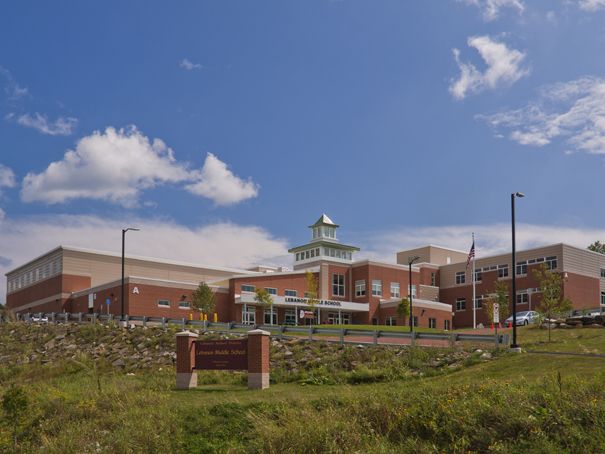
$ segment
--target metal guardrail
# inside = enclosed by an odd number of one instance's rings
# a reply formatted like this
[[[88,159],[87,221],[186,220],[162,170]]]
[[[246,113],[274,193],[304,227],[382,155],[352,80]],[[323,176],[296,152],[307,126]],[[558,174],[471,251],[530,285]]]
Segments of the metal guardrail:
[[[176,325],[183,328],[190,327],[200,328],[204,331],[209,331],[223,333],[233,333],[239,330],[262,329],[270,332],[272,336],[282,338],[307,337],[311,340],[322,340],[330,342],[351,343],[357,344],[364,343],[379,344],[379,339],[408,339],[413,347],[417,341],[428,340],[446,341],[450,344],[457,342],[492,343],[497,347],[509,345],[509,334],[470,334],[457,332],[443,333],[417,332],[403,332],[375,330],[365,330],[341,327],[335,328],[319,328],[312,326],[267,325],[250,325],[232,322],[212,322],[182,318],[178,319],[174,318],[125,315],[124,322],[128,324],[135,321],[145,327],[149,322],[165,328],[169,325]],[[29,322],[47,318],[48,322],[56,323],[60,322],[93,323],[100,322],[121,321],[111,314],[83,313],[41,313],[31,314],[17,314],[17,320]],[[368,338],[367,342],[356,340],[346,340],[347,337],[355,337]]]

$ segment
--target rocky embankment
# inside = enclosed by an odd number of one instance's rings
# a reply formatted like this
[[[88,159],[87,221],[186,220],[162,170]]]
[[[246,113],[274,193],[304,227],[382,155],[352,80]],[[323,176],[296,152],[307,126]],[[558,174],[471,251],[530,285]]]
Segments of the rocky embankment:
[[[107,370],[123,371],[128,373],[147,369],[173,367],[175,360],[175,340],[176,328],[136,327],[125,329],[114,326],[82,324],[29,324],[19,322],[0,324],[0,365],[14,367],[36,366],[47,367],[72,362],[95,362]],[[345,345],[300,339],[271,339],[271,364],[272,378],[279,382],[297,381],[310,384],[371,381],[377,381],[451,371],[471,363],[492,360],[492,354],[486,351],[436,348],[428,349],[387,346]],[[201,338],[228,338],[236,335],[225,335],[199,333]]]

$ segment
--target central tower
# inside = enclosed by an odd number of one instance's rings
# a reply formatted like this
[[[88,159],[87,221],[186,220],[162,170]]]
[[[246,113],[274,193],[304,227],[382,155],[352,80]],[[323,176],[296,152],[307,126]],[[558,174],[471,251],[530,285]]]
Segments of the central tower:
[[[294,269],[306,268],[319,264],[315,262],[328,261],[351,264],[353,260],[353,253],[360,250],[359,248],[339,243],[336,234],[339,225],[335,224],[326,214],[324,214],[312,225],[308,227],[311,229],[311,238],[310,242],[304,245],[293,248],[288,251],[294,255]]]

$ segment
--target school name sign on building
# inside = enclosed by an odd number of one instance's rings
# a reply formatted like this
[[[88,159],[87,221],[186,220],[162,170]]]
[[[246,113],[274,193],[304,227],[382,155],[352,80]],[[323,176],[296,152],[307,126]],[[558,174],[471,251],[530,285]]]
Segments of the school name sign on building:
[[[220,340],[197,340],[198,334],[186,331],[177,334],[176,383],[177,389],[189,389],[197,387],[197,370],[248,370],[248,389],[264,389],[269,387],[269,342],[270,332],[257,329],[248,332],[246,339]]]

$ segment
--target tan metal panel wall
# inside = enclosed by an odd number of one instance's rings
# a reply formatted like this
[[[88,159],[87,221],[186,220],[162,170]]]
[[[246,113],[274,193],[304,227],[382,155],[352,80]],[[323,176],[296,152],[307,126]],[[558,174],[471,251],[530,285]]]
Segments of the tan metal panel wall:
[[[125,275],[184,282],[196,282],[213,280],[233,275],[232,272],[207,268],[197,268],[184,265],[180,265],[126,258],[125,269]],[[91,276],[91,285],[95,286],[121,278],[121,258],[117,257],[86,253],[75,251],[65,251],[64,260],[64,274]]]
[[[605,255],[595,253],[591,251],[581,249],[566,245],[564,245],[563,256],[563,261],[564,271],[569,271],[570,273],[574,273],[590,277],[599,278],[601,292],[605,292],[605,278],[601,278],[600,274],[600,270],[605,268]]]
[[[419,288],[419,293],[418,298],[433,301],[438,301],[439,297],[439,287],[436,287],[424,285],[420,285]]]

